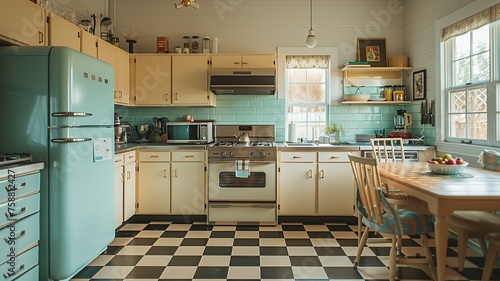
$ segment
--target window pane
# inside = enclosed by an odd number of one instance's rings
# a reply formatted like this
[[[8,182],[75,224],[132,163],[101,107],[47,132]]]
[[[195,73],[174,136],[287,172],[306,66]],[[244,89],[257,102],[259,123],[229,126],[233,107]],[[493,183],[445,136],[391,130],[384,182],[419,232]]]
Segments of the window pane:
[[[300,122],[305,122],[307,119],[307,107],[305,106],[289,106],[288,109],[288,118],[289,122],[299,123]]]
[[[464,90],[459,90],[461,91],[455,91],[450,93],[450,113],[456,113],[465,112],[466,104],[466,95]]]
[[[467,117],[467,121],[469,134],[468,138],[486,140],[487,138],[487,118],[486,114],[468,114]]]
[[[473,82],[484,81],[488,81],[489,79],[489,52],[486,52],[472,57],[472,78]]]
[[[306,76],[307,70],[305,69],[287,69],[288,77],[288,83],[305,83],[306,81]]]
[[[468,95],[468,106],[467,108],[468,112],[487,112],[487,89],[483,87],[484,88],[478,88],[469,90]]]
[[[470,58],[464,58],[453,63],[454,67],[454,86],[459,85],[464,85],[469,82],[470,82]]]
[[[326,107],[324,106],[312,106],[308,107],[308,121],[314,122],[315,121],[326,121]]]
[[[473,36],[472,45],[472,54],[476,54],[490,50],[489,49],[489,25],[486,25],[478,29],[472,31],[472,38]]]
[[[450,120],[449,125],[450,123],[450,132],[449,132],[451,137],[462,138],[466,138],[466,125],[465,114],[453,114],[449,116]]]
[[[325,83],[325,69],[308,69],[307,72],[307,82],[310,83]]]
[[[470,32],[468,32],[464,34],[456,37],[455,39],[454,58],[456,60],[465,57],[470,56]]]
[[[301,103],[306,102],[306,84],[288,84],[288,99],[290,103]]]
[[[326,98],[325,88],[325,84],[309,84],[307,88],[308,88],[308,102],[325,102]]]

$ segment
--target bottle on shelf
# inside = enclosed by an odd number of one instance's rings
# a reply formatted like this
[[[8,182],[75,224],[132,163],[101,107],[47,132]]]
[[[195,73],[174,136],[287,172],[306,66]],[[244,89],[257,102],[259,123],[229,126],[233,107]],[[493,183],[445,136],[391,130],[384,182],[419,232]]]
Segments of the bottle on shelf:
[[[392,101],[393,97],[393,86],[390,85],[386,85],[384,91],[384,96],[386,99],[386,101]]]

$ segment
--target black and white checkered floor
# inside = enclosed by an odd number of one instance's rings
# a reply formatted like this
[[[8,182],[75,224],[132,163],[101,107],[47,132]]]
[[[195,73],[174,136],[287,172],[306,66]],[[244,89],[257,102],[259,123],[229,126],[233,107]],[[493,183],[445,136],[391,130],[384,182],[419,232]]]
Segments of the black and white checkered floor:
[[[384,239],[371,239],[364,251],[359,268],[351,266],[357,251],[357,226],[340,223],[311,224],[297,223],[282,223],[275,227],[260,226],[208,226],[202,223],[152,222],[148,224],[130,222],[117,231],[116,237],[108,249],[77,274],[73,280],[257,280],[388,280],[389,272],[388,266],[390,243]],[[468,249],[466,269],[459,274],[456,267],[456,240],[449,239],[446,280],[480,280],[484,258]],[[415,268],[399,267],[397,274],[400,280],[432,280],[425,272]],[[417,238],[405,237],[403,251],[406,255],[413,256],[422,252]],[[500,280],[500,269],[496,268],[491,280]],[[384,238],[373,233],[372,238]],[[430,245],[435,245],[431,236]]]

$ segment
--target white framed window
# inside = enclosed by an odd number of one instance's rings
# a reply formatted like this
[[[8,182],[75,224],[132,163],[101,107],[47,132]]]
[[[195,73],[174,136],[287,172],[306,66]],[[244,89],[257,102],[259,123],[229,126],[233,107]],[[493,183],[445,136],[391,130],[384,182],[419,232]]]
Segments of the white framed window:
[[[316,139],[323,134],[325,128],[329,121],[329,108],[331,100],[335,99],[340,91],[338,89],[337,48],[316,48],[312,49],[306,48],[280,47],[278,50],[278,78],[279,98],[285,98],[286,114],[286,123],[296,123],[296,137],[305,137],[309,140]],[[286,141],[297,141],[295,140],[290,140],[287,136]]]
[[[500,21],[495,18],[495,14],[488,8],[444,28],[441,33],[442,65],[444,82],[442,86],[443,91],[444,127],[444,141],[450,143],[469,144],[487,146],[500,146],[499,132],[500,128],[500,104],[499,77],[500,69],[494,59],[500,57]]]

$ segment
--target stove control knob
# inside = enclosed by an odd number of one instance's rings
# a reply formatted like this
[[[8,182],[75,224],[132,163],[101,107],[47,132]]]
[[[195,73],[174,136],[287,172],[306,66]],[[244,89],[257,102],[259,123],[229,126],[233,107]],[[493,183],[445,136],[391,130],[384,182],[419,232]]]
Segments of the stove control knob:
[[[230,157],[235,157],[235,152],[231,151],[230,153]]]
[[[257,153],[253,151],[249,154],[253,157],[256,157],[257,155]]]
[[[221,158],[222,157],[226,157],[226,152],[224,151],[220,153]]]
[[[263,150],[261,153],[260,151],[260,156],[263,157],[267,156],[266,155],[266,154]]]

